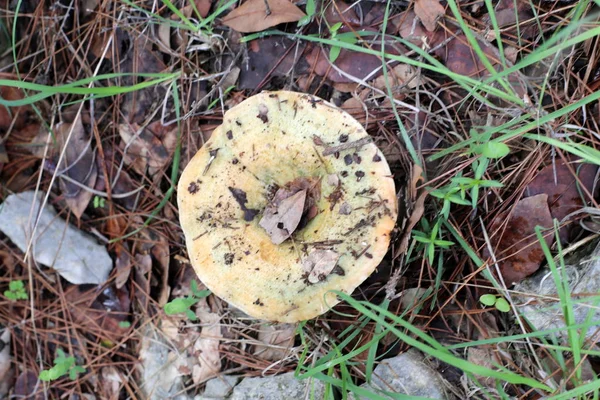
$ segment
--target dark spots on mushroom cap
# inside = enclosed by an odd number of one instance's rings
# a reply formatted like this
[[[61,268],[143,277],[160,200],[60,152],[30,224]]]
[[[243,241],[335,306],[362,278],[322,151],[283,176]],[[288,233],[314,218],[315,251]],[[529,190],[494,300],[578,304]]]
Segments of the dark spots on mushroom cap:
[[[263,307],[264,305],[263,301],[262,303],[260,299],[261,298],[257,298],[253,303],[255,305],[257,305]]]
[[[236,120],[236,124],[241,127],[242,125],[242,123],[238,120]]]
[[[259,114],[256,116],[264,123],[268,123],[269,121],[267,114],[268,114],[268,109],[265,104],[260,104],[259,107]]]
[[[344,270],[341,266],[337,265],[336,265],[332,271],[331,273],[334,274],[342,276],[345,276],[345,272]]]
[[[370,253],[366,252],[365,255],[366,258],[371,259],[373,258],[373,255]]]
[[[190,194],[194,194],[198,192],[199,190],[199,186],[197,182],[191,182],[188,187],[188,191]]]
[[[339,174],[343,177],[347,177],[349,175],[348,171],[343,171]]]
[[[344,156],[344,161],[346,165],[348,165],[352,164],[353,160],[353,157],[349,154],[348,154]]]
[[[232,160],[232,164],[236,165],[237,163],[238,165],[239,161],[237,158],[233,158]]]
[[[365,175],[365,173],[364,172],[359,170],[355,172],[355,176],[357,177],[357,181],[360,181]]]
[[[340,143],[346,143],[348,141],[349,137],[347,134],[341,134],[338,139]]]
[[[360,164],[362,160],[362,158],[356,153],[355,152],[352,156],[353,159],[356,164]]]
[[[230,140],[234,139],[233,138],[233,134],[232,130],[228,130],[226,133],[226,137]]]
[[[225,265],[230,265],[233,263],[234,259],[234,253],[225,253],[224,258]]]
[[[373,158],[373,162],[379,162],[381,161],[381,157],[377,154],[375,154],[375,156]]]
[[[248,222],[252,221],[259,212],[259,210],[251,209],[246,206],[247,200],[247,195],[243,190],[231,187],[228,187],[232,195],[244,213],[244,221]]]

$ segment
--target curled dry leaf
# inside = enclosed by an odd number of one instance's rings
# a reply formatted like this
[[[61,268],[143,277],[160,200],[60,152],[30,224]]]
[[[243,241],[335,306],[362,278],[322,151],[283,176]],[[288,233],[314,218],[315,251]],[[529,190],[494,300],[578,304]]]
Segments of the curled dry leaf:
[[[340,256],[336,251],[319,249],[311,252],[308,257],[302,261],[302,265],[306,274],[308,282],[314,284],[324,280],[328,275],[334,271]]]
[[[81,217],[93,196],[92,192],[86,188],[94,189],[98,174],[90,135],[84,127],[81,116],[70,123],[66,122],[59,123],[53,131],[55,138],[55,145],[51,145],[48,156],[50,170],[54,169],[59,177],[59,184],[66,203],[78,219]],[[34,145],[52,143],[46,130],[42,129],[32,141]],[[34,153],[37,157],[43,157],[43,147],[39,147]],[[56,165],[63,151],[64,155],[60,165]],[[66,142],[70,134],[70,141]]]
[[[0,130],[5,131],[12,127],[13,130],[19,130],[24,126],[28,118],[28,114],[33,111],[30,106],[11,107],[8,109],[4,106],[0,106]],[[23,99],[24,95],[20,89],[6,86],[0,86],[0,98],[11,101]]]
[[[151,229],[142,229],[139,234],[141,241],[140,249],[142,253],[151,256],[151,260],[155,261],[154,263],[150,262],[150,265],[154,264],[155,268],[151,275],[152,279],[152,284],[157,284],[157,303],[162,307],[168,300],[170,292],[170,288],[168,283],[170,260],[170,253],[168,241],[164,236]],[[142,220],[137,222],[142,225]]]
[[[103,171],[105,165],[108,178],[112,185],[110,189],[112,196],[112,201],[122,205],[129,210],[133,210],[136,206],[140,192],[135,191],[140,187],[130,176],[126,169],[121,168],[121,158],[118,152],[110,145],[104,147],[104,166],[100,157],[96,157],[97,163],[97,167],[99,172],[96,182],[95,190],[103,192],[108,192]],[[132,194],[125,197],[121,196],[130,192]],[[119,237],[125,233],[114,236]]]
[[[124,144],[124,157],[126,164],[131,165],[139,174],[144,175],[147,171],[152,177],[170,163],[176,145],[177,137],[177,126],[163,126],[159,120],[144,128],[134,123],[130,124],[126,123],[119,125],[119,132]]]
[[[12,385],[13,375],[13,371],[11,368],[11,360],[10,351],[11,335],[9,329],[5,329],[3,333],[0,336],[0,398],[5,398],[9,391]]]
[[[246,33],[257,32],[264,30],[282,23],[299,21],[305,14],[298,7],[288,0],[249,0],[234,10],[222,19],[223,24],[237,31]]]
[[[18,377],[14,389],[14,396],[18,398],[36,400],[43,400],[47,398],[47,396],[44,396],[44,391],[40,390],[39,383],[38,375],[31,371],[23,371]]]
[[[288,197],[280,200],[281,201],[266,208],[265,213],[258,224],[266,230],[274,244],[278,244],[282,243],[291,236],[298,226],[302,217],[307,194],[307,190],[302,190]],[[286,189],[280,189],[277,193],[280,193]]]
[[[580,164],[574,163],[569,166],[562,161],[558,161],[555,165],[549,165],[539,171],[535,177],[527,187],[525,193],[528,197],[540,194],[546,194],[548,197],[548,203],[552,217],[557,219],[559,222],[572,213],[582,208],[589,199],[586,192],[592,193],[598,167],[590,164]],[[560,229],[559,234],[562,243],[566,243],[570,235],[571,224]],[[574,171],[577,176],[574,176],[570,169]]]
[[[402,219],[403,223],[400,227],[402,234],[399,245],[396,249],[394,256],[395,257],[407,252],[412,230],[420,220],[425,210],[425,200],[428,194],[429,193],[425,190],[418,191],[419,182],[423,181],[422,172],[423,174],[423,169],[416,165],[412,167],[411,179],[406,190],[406,196],[404,196],[404,202],[403,207],[406,213],[406,218]]]
[[[270,36],[263,38],[259,38],[248,43],[247,61],[243,62],[238,85],[239,89],[257,89],[262,82],[268,77],[275,77],[286,76],[292,71],[298,74],[302,74],[308,70],[308,65],[303,57],[299,56],[303,53],[306,44],[302,42],[298,42],[288,38],[280,36]],[[291,49],[292,46],[298,47]]]
[[[439,0],[416,0],[414,8],[415,13],[420,19],[423,24],[428,31],[433,32],[436,28],[437,22],[445,13],[444,7],[440,4]]]
[[[219,345],[220,341],[223,337],[221,330],[220,318],[218,314],[209,312],[203,309],[198,309],[196,313],[202,324],[202,330],[199,337],[194,345],[194,354],[199,361],[199,365],[194,365],[192,372],[192,378],[195,384],[203,382],[210,378],[215,376],[220,372],[221,366],[221,361],[219,349]]]
[[[101,385],[101,389],[106,399],[118,399],[121,387],[125,384],[125,380],[114,366],[108,366],[102,368],[100,374]]]
[[[545,257],[535,232],[535,227],[540,226],[544,228],[552,227],[553,222],[548,205],[548,195],[540,194],[523,199],[517,202],[511,214],[506,222],[506,215],[501,215],[494,220],[490,234],[494,233],[499,229],[503,229],[503,223],[507,222],[503,235],[498,239],[492,238],[492,246],[495,250],[495,256],[498,261],[501,273],[506,284],[510,286],[537,271]],[[554,234],[545,234],[544,239],[549,247],[554,243]]]
[[[256,345],[255,348],[254,355],[264,360],[273,361],[278,361],[283,359],[289,354],[290,350],[294,343],[296,327],[294,324],[277,324],[273,325],[269,324],[261,324],[259,333],[258,334],[258,340],[264,344],[260,345]]]
[[[388,85],[390,86],[395,94],[400,92],[398,88],[405,85],[409,88],[412,89],[420,84],[420,79],[415,68],[407,64],[398,64],[393,68],[388,70],[387,78],[383,75],[380,76],[373,81],[373,86],[381,90],[386,90]]]
[[[84,329],[87,334],[95,335],[99,338],[106,339],[116,342],[126,334],[129,329],[120,327],[118,323],[127,321],[130,308],[129,294],[125,289],[116,290],[109,286],[100,293],[94,288],[86,290],[83,286],[79,285],[69,286],[65,292],[65,297],[72,317],[75,323],[80,324]]]
[[[369,80],[374,79],[382,74],[382,65],[380,57],[370,54],[342,49],[334,64],[337,68],[332,68],[328,52],[323,49],[319,46],[315,46],[307,50],[306,60],[317,75],[325,77],[335,83],[351,83],[360,80]],[[396,55],[401,54],[405,49],[399,45],[390,45],[386,46],[386,52]],[[372,47],[375,51],[380,49],[379,44],[373,44]],[[374,31],[373,35],[378,34]]]

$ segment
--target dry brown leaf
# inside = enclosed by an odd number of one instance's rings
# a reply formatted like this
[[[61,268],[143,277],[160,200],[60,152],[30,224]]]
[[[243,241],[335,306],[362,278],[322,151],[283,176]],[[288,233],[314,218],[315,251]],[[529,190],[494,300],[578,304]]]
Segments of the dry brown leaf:
[[[388,71],[387,78],[383,75],[380,76],[373,81],[373,86],[381,90],[386,90],[388,83],[395,94],[400,92],[397,88],[404,85],[409,88],[413,89],[420,84],[420,79],[414,67],[407,64],[399,64]],[[399,97],[393,96],[397,98]]]
[[[526,188],[525,195],[530,196],[541,194],[546,194],[548,197],[548,204],[552,217],[561,221],[570,214],[584,207],[591,199],[587,196],[586,192],[592,192],[594,187],[596,175],[598,168],[596,165],[588,164],[578,164],[574,162],[568,166],[562,161],[558,161],[553,165],[549,165],[539,171],[535,177]],[[573,223],[560,229],[559,234],[562,243],[568,242]],[[570,171],[574,170],[576,176]]]
[[[548,207],[548,195],[541,194],[523,199],[517,202],[511,214],[506,222],[507,215],[499,215],[492,224],[491,232],[496,232],[504,223],[508,223],[501,238],[492,238],[500,270],[505,282],[509,286],[519,282],[539,269],[540,264],[545,258],[542,248],[535,233],[535,227],[540,226],[544,228],[550,228],[554,223]],[[551,247],[554,242],[554,234],[543,235],[547,245]]]
[[[307,49],[305,59],[317,75],[325,77],[335,83],[349,83],[354,82],[358,79],[363,80],[369,80],[374,79],[382,74],[381,61],[380,57],[370,54],[343,49],[341,51],[335,62],[337,68],[333,68],[329,59],[329,54],[327,50],[319,46],[315,46]],[[400,44],[392,46],[386,46],[386,52],[397,55],[404,52],[404,47]],[[371,47],[379,51],[380,45],[375,44]]]
[[[170,293],[170,287],[168,283],[170,260],[170,253],[168,241],[164,236],[151,229],[143,229],[139,234],[141,241],[140,251],[146,254],[150,254],[152,259],[156,261],[152,264],[156,267],[151,275],[152,279],[152,285],[158,286],[156,290],[158,294],[157,303],[162,307],[168,300]]]
[[[11,367],[11,357],[10,352],[11,334],[9,329],[5,329],[3,333],[0,336],[0,398],[5,398],[9,391],[12,385],[14,371]]]
[[[436,28],[438,19],[445,14],[445,8],[440,4],[439,0],[416,0],[414,10],[416,14],[420,19],[423,24],[428,31],[433,32]]]
[[[272,205],[267,207],[264,214],[258,224],[266,230],[274,244],[280,244],[290,237],[298,226],[302,217],[307,195],[307,190],[302,190],[289,197],[282,199],[278,204]],[[277,193],[281,193],[287,189],[279,189]],[[277,198],[277,194],[274,196]]]
[[[124,378],[120,374],[116,367],[112,366],[102,367],[100,374],[101,385],[102,391],[106,399],[114,400],[119,399],[119,395],[122,387],[125,382]]]
[[[7,109],[5,106],[0,106],[0,130],[5,131],[12,127],[13,130],[18,130],[22,128],[27,121],[29,113],[32,111],[30,106],[11,107]],[[0,98],[7,100],[20,100],[24,97],[23,93],[20,89],[11,87],[1,86],[0,89]]]
[[[17,398],[36,400],[42,400],[48,397],[44,395],[44,391],[39,389],[39,384],[38,375],[31,371],[23,371],[19,376],[16,381],[13,394]]]
[[[262,359],[270,361],[278,361],[283,359],[289,354],[290,350],[294,343],[296,325],[292,324],[283,324],[271,325],[263,324],[258,334],[258,340],[264,344],[262,345],[256,345],[255,348],[254,355]]]
[[[219,342],[223,337],[221,330],[220,318],[218,314],[213,313],[200,309],[195,312],[203,326],[200,336],[194,345],[194,354],[198,359],[199,365],[193,365],[192,378],[194,383],[198,384],[205,381],[210,378],[215,376],[220,372],[221,366],[221,361],[219,349]]]
[[[127,321],[130,309],[129,293],[124,290],[116,290],[110,286],[101,292],[94,288],[88,289],[81,285],[71,285],[65,291],[65,296],[70,314],[76,324],[80,324],[87,334],[94,335],[99,338],[106,339],[116,342],[128,332],[128,328],[120,328],[119,323]]]
[[[245,60],[244,68],[241,69],[238,86],[239,89],[257,89],[264,80],[274,77],[286,76],[292,71],[298,74],[304,74],[308,69],[308,65],[304,58],[300,56],[303,52],[306,44],[284,37],[271,36],[250,41],[248,45],[247,60]],[[291,46],[298,46],[298,50],[289,51]]]
[[[119,126],[119,132],[124,144],[125,156],[124,154],[125,163],[132,166],[139,174],[144,175],[147,171],[152,177],[169,163],[176,146],[176,126],[165,127],[158,121],[143,129],[134,123],[130,124],[124,123]]]
[[[112,144],[106,144],[103,146],[104,158],[96,157],[97,167],[99,171],[103,171],[103,167],[107,169],[108,179],[112,184],[110,191],[113,196],[111,201],[121,204],[128,210],[133,210],[137,205],[138,198],[140,193],[135,190],[140,188],[139,184],[133,180],[127,171],[120,167],[121,163],[121,157],[119,151],[116,152]],[[103,192],[108,192],[103,173],[99,173],[96,182],[95,190]],[[133,193],[125,197],[119,196],[126,193]],[[115,237],[123,236],[121,234]]]
[[[249,0],[234,10],[222,19],[223,24],[239,32],[248,33],[261,31],[285,22],[296,22],[306,15],[295,5],[287,0]],[[267,3],[269,8],[267,11]]]
[[[67,145],[63,162],[60,167],[61,172],[69,178],[79,183],[88,188],[94,188],[97,177],[97,169],[91,145],[91,138],[84,128],[80,117],[76,121],[71,124],[62,125],[55,130],[55,135],[61,135],[65,140],[71,128],[73,132],[70,142]],[[93,196],[93,193],[70,181],[66,177],[61,177],[60,186],[66,202],[69,207],[79,219],[82,215]]]
[[[81,218],[94,194],[85,188],[94,188],[97,180],[97,166],[92,148],[91,136],[84,127],[81,116],[72,122],[62,122],[57,125],[53,132],[55,136],[55,146],[51,146],[47,156],[52,164],[56,166],[57,175],[59,176],[59,184],[66,203],[77,218]],[[52,143],[47,130],[41,129],[38,134],[31,142],[35,145]],[[39,146],[32,152],[39,157],[43,157],[44,148]],[[56,165],[63,150],[64,155],[60,166]],[[66,141],[70,134],[71,138],[67,144]]]
[[[325,250],[319,249],[311,252],[307,258],[302,261],[303,268],[307,276],[307,281],[310,283],[317,283],[325,279],[335,268],[340,255],[336,252],[332,250]]]

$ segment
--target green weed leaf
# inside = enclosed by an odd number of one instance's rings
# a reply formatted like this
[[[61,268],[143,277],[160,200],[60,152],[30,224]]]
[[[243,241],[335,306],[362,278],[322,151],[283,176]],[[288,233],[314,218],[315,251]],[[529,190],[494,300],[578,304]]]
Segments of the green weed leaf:
[[[510,306],[508,302],[504,297],[501,297],[497,299],[495,305],[496,309],[502,312],[509,312],[510,310]]]
[[[491,141],[486,143],[482,147],[482,155],[491,159],[502,158],[510,153],[510,149],[505,143]]]
[[[332,46],[330,49],[329,56],[329,61],[332,63],[334,63],[337,59],[339,56],[341,51],[341,47],[336,46]]]
[[[493,306],[496,302],[496,296],[492,294],[485,294],[480,297],[480,302],[486,306]]]

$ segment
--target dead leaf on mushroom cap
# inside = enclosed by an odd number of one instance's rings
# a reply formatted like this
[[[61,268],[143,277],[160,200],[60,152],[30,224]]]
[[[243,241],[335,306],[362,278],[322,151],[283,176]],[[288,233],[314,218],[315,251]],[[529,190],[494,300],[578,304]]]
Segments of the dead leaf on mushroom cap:
[[[298,7],[288,0],[249,0],[235,9],[222,19],[223,24],[239,32],[247,33],[263,31],[264,30],[282,23],[299,21],[305,14]],[[267,11],[267,4],[269,8]]]
[[[340,257],[340,256],[337,252],[330,250],[323,250],[319,249],[311,252],[307,258],[302,261],[302,265],[307,275],[306,279],[310,283],[314,284],[324,280],[335,268]]]
[[[271,239],[274,244],[279,244],[289,238],[299,225],[302,215],[306,198],[306,190],[302,190],[284,199],[283,199],[276,205],[271,205],[267,207],[264,214],[259,223],[268,233]],[[281,188],[278,193],[283,190]]]

